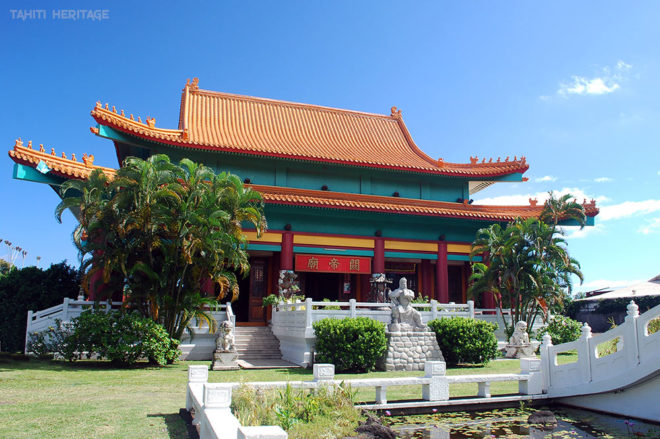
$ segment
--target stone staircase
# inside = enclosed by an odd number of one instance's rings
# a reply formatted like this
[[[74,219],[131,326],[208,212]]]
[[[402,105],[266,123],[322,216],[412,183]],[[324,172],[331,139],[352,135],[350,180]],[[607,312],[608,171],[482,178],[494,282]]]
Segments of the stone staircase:
[[[237,326],[234,331],[235,341],[235,345],[239,355],[238,359],[248,361],[252,360],[281,359],[282,357],[280,350],[279,341],[273,334],[269,326],[253,327]]]

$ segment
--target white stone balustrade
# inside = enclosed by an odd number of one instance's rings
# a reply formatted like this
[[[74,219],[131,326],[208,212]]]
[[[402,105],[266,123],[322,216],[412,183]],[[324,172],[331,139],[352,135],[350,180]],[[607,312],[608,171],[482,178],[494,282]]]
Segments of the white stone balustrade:
[[[25,353],[27,354],[27,344],[31,334],[42,332],[55,325],[56,319],[66,323],[79,316],[82,312],[93,308],[96,302],[65,298],[61,304],[36,312],[28,311],[25,339]],[[192,324],[193,338],[185,332],[179,347],[182,353],[180,360],[211,360],[215,347],[216,334],[209,333],[208,325],[204,322],[202,325]],[[231,321],[235,326],[235,317],[230,303],[218,305],[208,310],[218,323],[226,320]],[[122,302],[101,302],[98,309],[105,310],[118,309],[122,306]]]
[[[544,336],[540,349],[542,362],[543,382],[543,391],[551,397],[592,394],[618,390],[655,374],[660,368],[660,332],[648,334],[648,322],[660,316],[660,304],[640,316],[637,305],[631,300],[624,323],[602,334],[592,335],[590,327],[585,323],[580,337],[577,341],[553,346],[549,335]],[[598,352],[598,346],[618,338],[616,352],[601,357]],[[565,364],[558,364],[556,355],[569,351],[577,351],[577,361]]]
[[[193,425],[197,428],[200,439],[284,439],[288,437],[287,433],[278,426],[264,426],[250,427],[242,426],[232,413],[230,407],[232,399],[232,385],[223,383],[208,383],[208,366],[189,366],[188,373],[189,377],[186,398],[186,408],[193,416]]]
[[[273,333],[280,342],[280,349],[283,359],[307,368],[313,363],[313,357],[315,337],[313,326],[314,322],[327,318],[343,319],[349,317],[366,317],[380,321],[386,325],[391,322],[391,309],[389,303],[357,302],[354,298],[346,302],[316,302],[309,298],[303,302],[287,304],[281,303],[273,307],[271,324]],[[465,304],[441,304],[433,300],[427,304],[410,304],[419,311],[424,323],[437,318],[454,317],[474,317],[474,301],[469,301]],[[327,309],[340,306],[341,310]]]
[[[314,381],[286,381],[266,382],[226,383],[233,388],[243,385],[265,389],[272,388],[282,388],[288,386],[294,388],[315,389],[322,385],[345,385],[354,388],[370,387],[375,389],[375,402],[382,405],[387,404],[387,389],[396,386],[422,386],[422,399],[426,401],[449,401],[449,385],[459,383],[477,383],[479,387],[478,397],[490,398],[490,383],[505,381],[518,381],[520,393],[527,395],[541,394],[541,376],[539,359],[526,359],[520,363],[525,365],[520,374],[493,374],[446,376],[446,367],[444,361],[429,361],[425,363],[425,377],[372,378],[339,380],[334,379],[334,364],[314,364]]]
[[[28,354],[27,345],[31,334],[41,332],[55,326],[57,320],[66,323],[79,316],[84,311],[90,309],[94,306],[94,302],[82,300],[76,300],[69,298],[64,298],[63,303],[37,312],[32,311],[28,311],[25,338],[25,353]],[[108,310],[121,308],[122,302],[108,302],[100,302],[100,309]]]

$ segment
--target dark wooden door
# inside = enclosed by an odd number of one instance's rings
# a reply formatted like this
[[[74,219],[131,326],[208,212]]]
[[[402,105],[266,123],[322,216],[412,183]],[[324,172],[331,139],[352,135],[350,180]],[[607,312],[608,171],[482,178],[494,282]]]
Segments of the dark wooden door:
[[[253,322],[260,321],[264,321],[264,309],[262,305],[263,297],[267,295],[268,286],[267,283],[267,261],[263,259],[256,259],[251,262],[250,278],[249,297],[249,321]]]

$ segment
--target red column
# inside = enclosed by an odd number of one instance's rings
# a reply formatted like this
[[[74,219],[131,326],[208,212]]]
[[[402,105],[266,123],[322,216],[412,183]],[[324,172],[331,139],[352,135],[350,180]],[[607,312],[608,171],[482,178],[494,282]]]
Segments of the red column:
[[[447,243],[444,241],[438,241],[438,258],[436,266],[436,289],[438,301],[442,303],[449,303],[449,297],[448,274],[447,251]]]
[[[384,239],[381,237],[376,237],[375,240],[372,273],[385,273],[385,267],[384,244]]]
[[[284,231],[282,237],[281,253],[280,262],[280,270],[293,270],[293,233],[289,231]]]
[[[422,284],[420,286],[419,290],[426,296],[432,299],[436,297],[434,295],[433,282],[433,270],[432,266],[431,261],[427,259],[423,259],[421,262]]]

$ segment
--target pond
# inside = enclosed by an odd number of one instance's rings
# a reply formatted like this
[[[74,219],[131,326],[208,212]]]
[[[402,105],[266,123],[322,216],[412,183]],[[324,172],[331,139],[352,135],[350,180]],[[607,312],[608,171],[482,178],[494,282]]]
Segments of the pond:
[[[535,439],[548,438],[610,438],[614,439],[627,438],[660,438],[660,426],[651,423],[612,416],[585,410],[563,407],[552,407],[551,411],[555,414],[558,423],[554,429],[545,431],[527,423],[528,416],[537,410],[522,407],[476,412],[455,412],[391,417],[386,419],[391,428],[397,431],[399,437],[406,439],[446,439],[483,438],[531,438]]]

